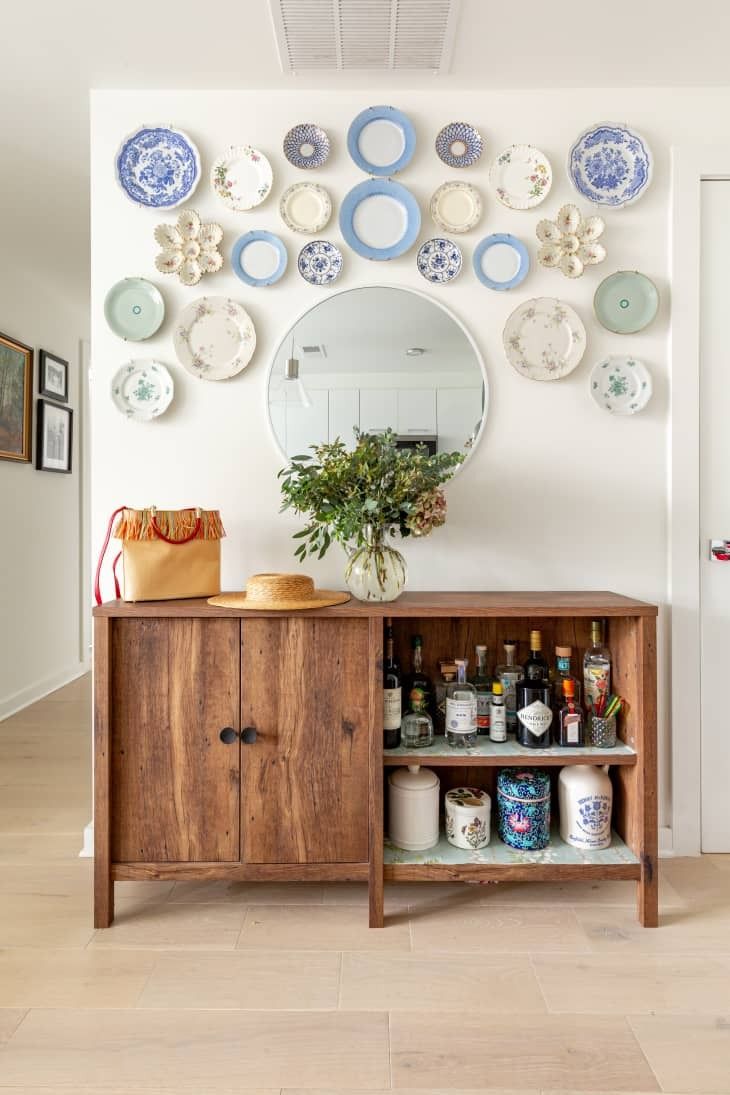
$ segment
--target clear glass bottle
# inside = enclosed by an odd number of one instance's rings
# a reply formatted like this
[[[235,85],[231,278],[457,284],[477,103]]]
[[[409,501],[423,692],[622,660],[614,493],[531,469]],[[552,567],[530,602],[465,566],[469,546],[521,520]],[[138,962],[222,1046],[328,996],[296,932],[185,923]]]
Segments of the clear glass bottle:
[[[575,683],[572,677],[565,676],[562,681],[563,701],[558,716],[556,742],[561,747],[581,747],[585,745],[585,718],[583,710],[575,695]]]
[[[563,705],[563,695],[562,684],[564,679],[570,678],[574,683],[575,687],[574,691],[576,702],[581,703],[581,682],[573,676],[571,667],[572,647],[565,645],[555,645],[555,665],[550,670],[550,678],[553,689],[554,705],[557,713]]]
[[[503,692],[503,687],[500,681],[494,681],[492,688],[492,693],[490,705],[490,722],[489,737],[492,742],[501,743],[506,742],[507,738],[506,713],[505,702]]]
[[[532,630],[530,636],[530,654],[524,666],[524,675],[516,687],[516,700],[518,727],[517,736],[519,743],[530,748],[545,748],[550,745],[553,717],[551,688],[548,673],[547,663],[541,652],[542,639],[540,630]]]
[[[446,734],[447,744],[453,748],[464,748],[477,745],[477,695],[475,687],[467,679],[468,659],[456,659],[457,679],[446,685]]]
[[[448,685],[456,679],[457,671],[456,663],[452,660],[439,661],[441,676],[437,680],[435,686],[435,733],[444,736],[446,732],[446,693]]]
[[[502,685],[506,711],[506,723],[508,732],[515,732],[517,728],[516,703],[516,684],[522,677],[522,669],[516,663],[517,641],[508,639],[503,643],[505,659],[504,663],[495,667],[494,676]]]
[[[385,649],[383,687],[383,706],[384,748],[396,748],[400,742],[401,716],[402,710],[400,665],[394,653],[394,638],[392,621],[389,617],[386,622],[385,635]]]
[[[591,645],[585,653],[583,663],[584,702],[587,709],[602,714],[601,705],[605,703],[610,694],[611,682],[611,657],[610,652],[604,642],[603,622],[594,620],[591,624]]]
[[[476,672],[470,679],[476,690],[477,698],[477,730],[479,735],[488,735],[490,726],[490,714],[492,690],[492,678],[488,671],[487,658],[487,646],[479,643],[476,647]]]
[[[411,705],[411,709],[403,716],[401,724],[401,744],[407,748],[423,748],[432,745],[434,740],[434,731],[433,722],[422,700],[416,698]]]
[[[413,635],[411,640],[412,656],[412,668],[410,673],[405,676],[403,683],[403,712],[410,710],[417,704],[421,705],[429,715],[433,716],[433,684],[423,668],[423,640],[421,635]]]

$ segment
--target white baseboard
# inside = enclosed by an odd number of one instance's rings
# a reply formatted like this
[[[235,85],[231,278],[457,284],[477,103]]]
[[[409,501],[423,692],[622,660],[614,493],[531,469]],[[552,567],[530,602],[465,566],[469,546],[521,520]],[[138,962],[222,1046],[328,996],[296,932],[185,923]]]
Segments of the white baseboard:
[[[674,856],[673,839],[673,833],[671,827],[659,827],[659,854],[660,858],[670,858]]]
[[[80,858],[94,858],[94,824],[92,819],[85,827],[83,831],[83,844],[78,856]]]
[[[78,662],[64,670],[32,684],[7,697],[0,699],[0,722],[88,672],[91,667],[89,662]]]

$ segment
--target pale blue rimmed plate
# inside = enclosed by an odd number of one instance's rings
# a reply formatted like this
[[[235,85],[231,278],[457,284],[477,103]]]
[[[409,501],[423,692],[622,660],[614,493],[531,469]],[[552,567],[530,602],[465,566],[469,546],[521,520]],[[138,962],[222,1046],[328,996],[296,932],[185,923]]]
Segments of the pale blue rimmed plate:
[[[420,231],[421,217],[417,201],[410,191],[401,184],[389,179],[371,179],[357,185],[346,196],[340,208],[340,227],[343,237],[352,250],[363,257],[375,260],[389,260],[404,254],[415,242]]]
[[[609,331],[619,334],[634,334],[646,328],[654,319],[657,313],[659,304],[659,293],[653,282],[645,275],[637,271],[618,271],[603,280],[599,285],[594,296],[594,312],[600,323]]]
[[[475,249],[473,257],[473,266],[478,279],[488,288],[499,291],[508,290],[520,285],[527,276],[530,266],[529,254],[524,243],[511,234],[491,234],[480,241]]]
[[[395,108],[388,106],[375,106],[362,111],[351,123],[347,138],[348,150],[354,162],[366,173],[377,176],[389,176],[403,169],[411,160],[415,151],[416,139],[415,129],[407,116]]]
[[[104,304],[105,319],[112,332],[121,338],[131,341],[141,341],[153,336],[163,323],[165,312],[165,305],[162,295],[155,285],[145,279],[136,277],[129,277],[121,280],[111,287],[106,296]]]
[[[287,267],[288,257],[285,245],[279,237],[272,233],[264,230],[255,230],[242,235],[234,245],[231,256],[231,262],[234,272],[242,281],[251,286],[258,287],[268,286],[278,281],[283,275]]]

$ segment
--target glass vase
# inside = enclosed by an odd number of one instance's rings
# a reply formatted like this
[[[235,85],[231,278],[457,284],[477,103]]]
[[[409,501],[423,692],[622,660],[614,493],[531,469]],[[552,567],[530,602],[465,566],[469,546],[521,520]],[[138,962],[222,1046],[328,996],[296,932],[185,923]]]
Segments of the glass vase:
[[[407,578],[407,565],[404,556],[390,544],[385,529],[364,529],[365,543],[351,552],[345,573],[346,583],[352,595],[359,600],[386,602],[395,600],[404,589]]]

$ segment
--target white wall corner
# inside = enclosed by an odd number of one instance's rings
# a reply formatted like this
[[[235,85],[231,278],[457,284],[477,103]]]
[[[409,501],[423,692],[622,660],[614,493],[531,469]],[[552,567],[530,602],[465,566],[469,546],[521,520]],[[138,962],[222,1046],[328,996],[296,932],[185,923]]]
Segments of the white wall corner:
[[[91,668],[91,660],[78,662],[57,673],[36,682],[6,697],[0,698],[0,722],[47,696],[67,684],[89,672]]]
[[[659,858],[674,858],[673,835],[671,827],[664,826],[659,828],[658,838]]]
[[[81,849],[78,854],[79,858],[94,858],[94,824],[92,819],[84,828],[82,836],[83,841]]]

